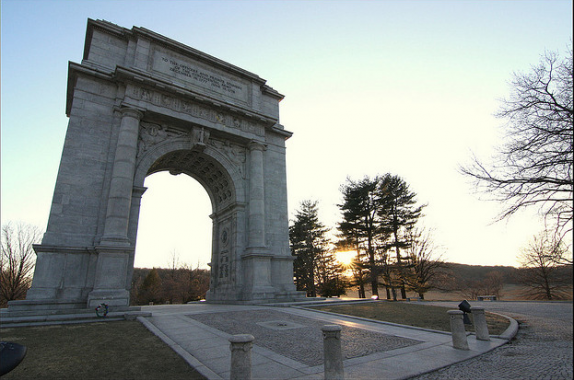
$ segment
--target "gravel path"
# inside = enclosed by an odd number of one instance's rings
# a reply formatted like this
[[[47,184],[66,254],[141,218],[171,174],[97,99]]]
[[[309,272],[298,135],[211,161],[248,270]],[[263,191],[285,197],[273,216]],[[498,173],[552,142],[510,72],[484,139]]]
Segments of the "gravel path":
[[[419,380],[458,379],[537,379],[566,379],[571,380],[573,376],[573,314],[572,303],[528,302],[471,302],[473,306],[484,306],[487,311],[498,312],[509,316],[519,321],[521,327],[515,339],[508,344],[476,358],[460,363],[423,375],[411,378]],[[452,306],[455,310],[458,303],[434,303],[423,303],[444,306]]]

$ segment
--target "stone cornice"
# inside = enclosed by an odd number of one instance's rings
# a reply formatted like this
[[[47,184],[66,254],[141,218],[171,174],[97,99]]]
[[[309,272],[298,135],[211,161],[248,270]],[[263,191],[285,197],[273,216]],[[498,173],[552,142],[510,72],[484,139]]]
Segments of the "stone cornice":
[[[129,39],[128,32],[129,34],[129,29],[124,28],[110,22],[99,20],[88,19],[87,26],[85,42],[84,47],[83,59],[87,59],[91,46],[91,42],[94,29],[102,30],[106,33],[125,39]]]
[[[272,126],[270,129],[274,132],[280,135],[286,140],[293,136],[293,132],[285,130],[285,129],[278,127],[279,124]]]
[[[82,254],[97,254],[96,247],[76,247],[62,246],[58,246],[39,244],[33,244],[33,248],[35,252],[58,253]]]
[[[272,97],[273,97],[279,101],[281,101],[285,96],[281,94],[270,86],[265,85],[261,87],[262,94],[263,93]]]
[[[106,80],[112,80],[113,78],[110,71],[103,71],[99,69],[90,67],[83,65],[78,64],[70,61],[68,64],[68,76],[67,89],[66,110],[66,114],[69,118],[71,110],[73,98],[76,82],[78,75],[83,74],[88,76]]]
[[[140,86],[144,85],[161,91],[174,93],[194,101],[251,119],[256,122],[261,123],[267,128],[271,128],[275,132],[283,134],[288,131],[283,131],[274,126],[277,124],[277,119],[261,114],[240,106],[227,103],[166,81],[152,77],[149,73],[140,71],[136,69],[117,66],[114,72],[102,68],[98,68],[72,62],[69,62],[67,95],[66,114],[69,116],[72,105],[73,93],[77,76],[81,74],[110,81],[129,83],[133,83]]]

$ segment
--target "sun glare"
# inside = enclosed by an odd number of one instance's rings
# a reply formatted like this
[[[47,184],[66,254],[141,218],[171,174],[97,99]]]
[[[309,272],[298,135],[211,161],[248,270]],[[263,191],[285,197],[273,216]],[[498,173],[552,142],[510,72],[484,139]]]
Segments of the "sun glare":
[[[345,266],[349,266],[355,258],[358,252],[354,251],[344,251],[342,252],[337,252],[336,254],[336,258],[339,263]]]

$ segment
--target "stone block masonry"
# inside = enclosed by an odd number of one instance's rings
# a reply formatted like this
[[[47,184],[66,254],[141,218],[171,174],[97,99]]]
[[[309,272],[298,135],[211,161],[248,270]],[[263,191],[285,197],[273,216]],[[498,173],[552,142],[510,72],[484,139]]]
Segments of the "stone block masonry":
[[[66,111],[69,122],[46,233],[41,244],[35,246],[38,257],[35,275],[27,300],[14,303],[21,310],[27,308],[41,312],[50,308],[90,307],[105,303],[118,310],[128,308],[141,197],[145,197],[145,176],[160,171],[189,175],[203,185],[211,199],[213,227],[210,288],[207,297],[210,302],[262,303],[302,299],[305,295],[296,291],[292,279],[292,259],[289,248],[285,158],[285,141],[292,135],[279,122],[279,103],[284,97],[257,75],[141,27],[125,28],[101,20],[88,20],[85,49],[81,64],[70,62]]]

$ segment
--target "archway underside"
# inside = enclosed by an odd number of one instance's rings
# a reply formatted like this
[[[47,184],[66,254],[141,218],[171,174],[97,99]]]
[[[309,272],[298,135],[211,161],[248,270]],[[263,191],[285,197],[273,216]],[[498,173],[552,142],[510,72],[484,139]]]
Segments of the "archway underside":
[[[163,171],[168,171],[173,175],[184,173],[194,178],[204,186],[211,199],[214,211],[220,210],[223,207],[235,201],[235,190],[232,180],[221,165],[212,158],[202,152],[191,150],[178,150],[166,154],[158,159],[150,168],[146,174],[149,175]]]

